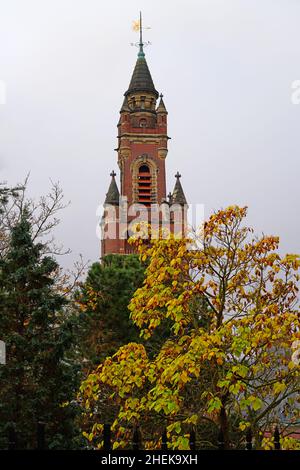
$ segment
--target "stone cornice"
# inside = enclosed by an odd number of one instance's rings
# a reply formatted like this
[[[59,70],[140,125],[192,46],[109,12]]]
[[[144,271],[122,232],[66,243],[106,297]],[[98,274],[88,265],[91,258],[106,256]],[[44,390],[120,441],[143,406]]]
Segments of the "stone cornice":
[[[154,138],[160,138],[171,139],[167,134],[151,133],[125,133],[118,136],[117,137],[118,139],[127,138],[146,138],[148,137],[153,139]]]

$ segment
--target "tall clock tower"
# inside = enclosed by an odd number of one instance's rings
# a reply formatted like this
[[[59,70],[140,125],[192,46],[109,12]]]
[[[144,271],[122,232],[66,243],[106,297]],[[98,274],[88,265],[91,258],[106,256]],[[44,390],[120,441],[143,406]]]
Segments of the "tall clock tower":
[[[111,182],[105,200],[105,206],[109,205],[115,208],[114,222],[119,223],[120,215],[119,201],[121,196],[127,198],[128,206],[137,203],[142,204],[150,210],[152,205],[161,203],[186,205],[186,200],[181,186],[179,172],[176,176],[176,182],[173,194],[168,196],[169,200],[166,199],[166,174],[165,163],[168,151],[167,118],[168,114],[163,99],[163,95],[158,93],[154,85],[146,60],[143,46],[141,20],[140,23],[140,36],[138,57],[135,66],[128,88],[124,95],[124,100],[120,112],[120,118],[118,124],[118,164],[120,172],[120,192],[117,185],[115,172],[111,172]],[[118,226],[114,237],[102,239],[102,256],[111,253],[125,254],[132,252],[132,248],[122,234]]]

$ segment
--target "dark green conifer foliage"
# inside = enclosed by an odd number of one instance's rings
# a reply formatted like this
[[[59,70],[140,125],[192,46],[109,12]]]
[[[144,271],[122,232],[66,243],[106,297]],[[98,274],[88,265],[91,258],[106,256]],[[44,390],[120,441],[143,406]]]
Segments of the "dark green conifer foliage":
[[[65,353],[70,348],[73,337],[72,327],[63,312],[66,307],[66,301],[63,295],[57,288],[55,277],[59,266],[52,257],[44,255],[44,244],[32,242],[30,221],[23,215],[21,221],[12,229],[9,249],[4,259],[0,260],[0,338],[6,343],[7,357],[6,365],[0,365],[0,448],[7,448],[8,428],[14,428],[17,434],[19,448],[36,448],[36,424],[43,421],[46,425],[46,445],[50,448],[74,448],[74,408],[60,406],[65,402],[71,399],[76,388],[78,379],[76,368],[65,359]]]
[[[101,263],[94,263],[89,270],[86,280],[77,295],[83,307],[87,306],[92,297],[96,298],[94,309],[88,308],[80,314],[78,333],[79,348],[89,367],[98,364],[106,357],[114,353],[120,346],[129,342],[139,340],[139,332],[129,317],[128,305],[133,294],[137,288],[141,286],[144,278],[144,268],[137,255],[114,255],[105,255]]]

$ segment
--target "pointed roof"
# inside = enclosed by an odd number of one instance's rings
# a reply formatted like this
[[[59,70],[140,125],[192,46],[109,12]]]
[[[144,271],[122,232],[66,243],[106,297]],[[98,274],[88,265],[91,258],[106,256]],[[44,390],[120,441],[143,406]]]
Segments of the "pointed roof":
[[[161,93],[160,96],[160,101],[156,111],[158,113],[163,113],[168,114],[168,113],[165,106],[163,99],[163,95]]]
[[[188,203],[187,202],[182,186],[180,180],[181,176],[178,171],[177,174],[174,176],[176,177],[176,181],[173,192],[172,197],[172,204],[179,204],[183,205]]]
[[[110,185],[108,191],[106,195],[105,204],[118,205],[119,205],[119,190],[115,180],[116,173],[113,170],[112,173],[109,175],[112,177]]]
[[[132,76],[128,89],[125,93],[125,97],[132,93],[139,92],[146,92],[153,93],[157,99],[159,95],[156,89],[155,89],[153,81],[146,61],[144,52],[139,51],[138,57]]]
[[[140,18],[138,23],[139,31],[140,36],[138,45],[139,47],[138,57],[129,86],[128,90],[125,92],[125,96],[131,93],[140,92],[149,92],[155,94],[157,99],[159,95],[155,87],[145,58],[144,47],[145,43],[143,41],[142,13],[140,11]]]

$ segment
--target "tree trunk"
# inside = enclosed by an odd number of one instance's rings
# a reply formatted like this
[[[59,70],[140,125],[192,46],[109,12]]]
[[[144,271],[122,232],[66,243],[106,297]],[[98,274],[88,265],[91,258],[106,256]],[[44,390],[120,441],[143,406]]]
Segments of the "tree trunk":
[[[225,407],[223,402],[219,417],[220,430],[223,436],[224,442],[224,449],[229,449],[229,431],[227,415]]]

